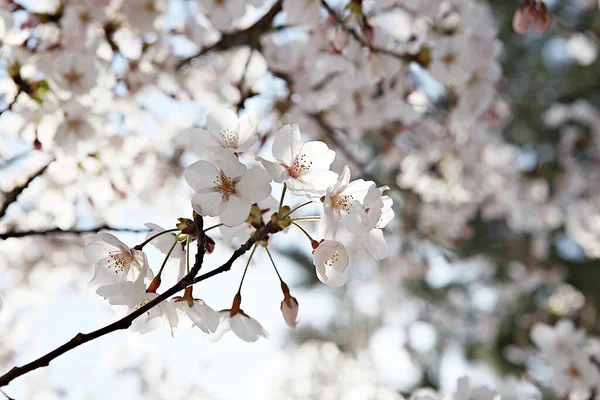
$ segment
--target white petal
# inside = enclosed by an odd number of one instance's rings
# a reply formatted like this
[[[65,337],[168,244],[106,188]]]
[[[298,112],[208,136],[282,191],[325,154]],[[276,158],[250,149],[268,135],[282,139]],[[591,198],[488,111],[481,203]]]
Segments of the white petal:
[[[185,148],[199,156],[203,157],[211,152],[211,149],[220,146],[220,142],[206,130],[201,128],[189,128],[184,130],[180,133],[182,137]]]
[[[222,214],[220,215],[220,219],[223,224],[227,226],[235,226],[243,223],[247,218],[249,214],[251,207],[250,203],[245,203],[241,201],[238,197],[234,196],[230,196],[226,203],[226,207]]]
[[[256,113],[252,112],[247,112],[240,118],[239,122],[240,128],[238,142],[237,151],[245,151],[255,144],[258,139],[258,136],[255,131],[261,119]]]
[[[211,192],[209,193],[196,193],[192,198],[192,204],[197,213],[199,209],[200,210],[199,214],[204,216],[207,215],[213,216],[218,216],[226,209],[226,205],[221,194],[216,192]]]
[[[298,125],[289,125],[289,124],[282,127],[277,133],[273,144],[272,151],[275,158],[286,165],[291,166],[296,156],[300,151],[303,143]]]
[[[278,183],[282,183],[289,178],[289,174],[284,166],[278,162],[274,162],[266,160],[261,157],[256,157],[256,160],[261,162],[263,166],[267,171],[270,175],[273,180]]]
[[[249,204],[256,203],[267,198],[271,193],[271,188],[270,184],[271,180],[269,173],[265,170],[257,167],[253,167],[244,174],[236,185],[236,190],[243,201]]]
[[[344,285],[348,281],[350,268],[346,268],[343,272],[339,272],[333,269],[328,269],[327,276],[321,275],[318,269],[316,270],[318,279],[323,283],[330,287],[340,287]]]
[[[329,148],[324,142],[318,141],[314,141],[303,144],[298,156],[304,156],[303,159],[309,164],[311,169],[321,169],[328,170],[335,157],[335,152]]]
[[[230,319],[230,323],[231,329],[239,338],[247,342],[254,342],[258,340],[261,336],[265,338],[269,336],[259,322],[252,318],[238,313],[234,317]]]
[[[388,253],[388,245],[384,237],[382,229],[372,229],[364,238],[365,246],[369,252],[376,260],[380,260],[386,257]]]
[[[237,147],[240,127],[237,115],[232,111],[225,109],[219,109],[208,113],[206,124],[208,132],[226,147],[234,148]]]
[[[206,161],[202,160],[194,163],[187,168],[184,173],[184,178],[192,189],[198,192],[200,191],[204,191],[208,188],[211,188],[215,186],[214,181],[219,178],[219,171],[215,165]]]

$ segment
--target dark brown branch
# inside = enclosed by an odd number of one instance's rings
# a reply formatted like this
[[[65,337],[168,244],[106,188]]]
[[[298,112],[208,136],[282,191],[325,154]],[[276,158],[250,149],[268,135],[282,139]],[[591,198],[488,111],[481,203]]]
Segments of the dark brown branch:
[[[115,227],[104,224],[96,227],[83,229],[68,229],[64,230],[59,228],[54,228],[43,230],[31,230],[0,233],[0,240],[4,240],[10,238],[19,238],[31,236],[45,236],[61,234],[72,234],[79,235],[77,234],[96,233],[102,230],[121,232],[144,233],[152,230],[148,228]]]
[[[260,49],[260,38],[262,34],[272,29],[272,23],[275,17],[282,9],[282,0],[277,0],[267,13],[251,26],[245,29],[227,33],[223,33],[221,39],[215,43],[202,49],[196,54],[190,57],[183,59],[177,66],[178,71],[194,59],[206,54],[211,51],[215,50],[217,51],[230,49],[242,46],[249,46],[253,49]]]
[[[7,373],[0,377],[0,388],[9,384],[12,380],[36,369],[48,366],[51,361],[63,354],[83,344],[112,332],[123,329],[127,329],[135,319],[147,312],[158,304],[192,284],[194,278],[197,274],[203,262],[205,251],[206,236],[202,233],[202,220],[200,216],[197,222],[199,226],[200,235],[197,242],[198,248],[194,265],[191,271],[172,287],[148,303],[128,315],[117,321],[102,328],[87,334],[79,333],[69,341],[43,356],[21,367],[14,367]]]
[[[7,373],[0,377],[0,387],[6,386],[13,380],[36,369],[48,366],[51,361],[65,353],[83,344],[115,331],[129,328],[134,320],[165,300],[189,286],[229,270],[235,261],[251,248],[254,243],[268,238],[269,234],[275,233],[283,230],[278,223],[272,221],[256,230],[247,242],[235,251],[227,262],[218,268],[200,276],[196,277],[203,263],[205,249],[206,237],[202,231],[202,218],[195,221],[199,224],[196,232],[200,232],[197,245],[198,250],[192,270],[176,284],[153,300],[121,319],[109,325],[87,334],[79,333],[69,341],[43,356],[21,367],[14,367]]]
[[[30,183],[45,172],[48,167],[54,160],[52,160],[28,178],[27,181],[20,185],[17,185],[13,190],[6,194],[4,202],[0,208],[0,220],[4,217],[9,206],[17,200],[19,195],[27,188]]]
[[[328,13],[341,27],[344,30],[360,43],[374,53],[378,53],[387,55],[398,59],[406,62],[415,61],[414,57],[408,54],[398,53],[394,51],[386,49],[371,45],[371,44],[354,29],[347,26],[343,18],[339,16],[335,10],[324,0],[322,0],[321,3]]]

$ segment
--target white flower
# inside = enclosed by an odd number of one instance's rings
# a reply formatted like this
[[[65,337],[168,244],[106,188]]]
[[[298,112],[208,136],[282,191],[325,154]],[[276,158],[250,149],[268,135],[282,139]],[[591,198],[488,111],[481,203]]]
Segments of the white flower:
[[[306,25],[310,27],[314,27],[319,23],[320,17],[320,2],[317,0],[284,0],[282,5],[286,20],[287,23],[293,25]]]
[[[97,136],[98,128],[100,124],[99,117],[92,112],[91,109],[82,105],[76,100],[72,99],[62,104],[65,115],[64,119],[57,129],[54,136],[54,144],[63,152],[71,155],[78,154],[84,154],[91,151],[98,146]]]
[[[177,237],[174,233],[168,233],[155,237],[150,243],[158,249],[162,254],[167,254]],[[146,241],[151,237],[156,236],[157,233],[163,232],[166,230],[158,225],[151,223],[146,223],[145,226],[153,230],[148,232],[146,236]],[[182,242],[179,246],[176,245],[170,255],[170,258],[175,258],[179,259],[185,255],[185,248]]]
[[[265,0],[199,0],[199,5],[215,28],[219,30],[232,30],[234,20],[238,19],[246,14],[246,6],[249,4],[259,7]]]
[[[220,317],[218,313],[203,301],[199,299],[194,299],[192,295],[192,287],[190,286],[185,289],[185,295],[182,297],[177,297],[173,299],[173,303],[177,310],[182,312],[189,317],[193,324],[198,327],[204,332],[208,334],[215,333],[219,325]]]
[[[318,279],[322,282],[331,287],[338,287],[343,285],[347,282],[349,274],[349,256],[343,244],[339,242],[331,240],[323,240],[313,252],[313,264],[315,265]]]
[[[87,93],[98,84],[98,72],[93,55],[63,51],[51,63],[53,70],[50,75],[54,83],[62,89],[75,95],[81,95]]]
[[[570,399],[589,399],[591,395],[591,389],[597,386],[600,381],[600,373],[598,369],[584,352],[578,352],[571,357],[568,364],[561,366],[553,366],[553,375],[550,384],[551,388],[561,397],[568,395]]]
[[[130,277],[134,279],[141,274],[147,274],[144,276],[151,279],[151,271],[147,266],[148,262],[145,253],[139,250],[135,250],[130,248],[113,235],[106,232],[100,232],[85,239],[84,255],[88,261],[94,265],[94,275],[89,284],[93,286],[106,286],[124,282]]]
[[[261,337],[268,338],[268,334],[264,329],[260,323],[253,318],[249,316],[240,309],[241,303],[241,296],[238,292],[234,298],[232,308],[220,311],[221,319],[221,331],[231,330],[241,339],[247,342],[255,342]]]
[[[345,166],[342,173],[335,184],[327,190],[323,200],[324,214],[319,223],[319,230],[322,237],[326,239],[334,239],[339,227],[340,222],[344,223],[344,227],[354,234],[362,235],[367,229],[368,220],[367,215],[363,209],[362,204],[369,190],[375,186],[374,182],[366,181],[359,179],[350,183],[350,172],[349,167]]]
[[[173,328],[177,326],[179,321],[176,309],[171,302],[163,301],[143,314],[132,322],[130,329],[143,334],[155,330],[162,324],[166,325],[173,336]],[[117,295],[110,297],[109,301],[111,305],[119,306],[123,305],[127,307],[127,315],[152,301],[159,296],[155,293],[147,293],[143,278],[139,277],[134,282],[128,281],[119,285],[121,289]],[[103,295],[100,290],[99,294]]]
[[[234,226],[243,223],[248,216],[252,204],[267,198],[271,192],[270,179],[269,175],[265,170],[256,167],[248,169],[243,165],[232,152],[222,150],[220,155],[213,163],[202,160],[195,163],[188,167],[184,174],[186,181],[196,192],[192,199],[192,204],[197,213],[202,215],[219,216],[222,223],[228,226]]]
[[[540,356],[555,365],[562,364],[568,364],[569,357],[578,349],[582,347],[585,341],[585,330],[576,330],[574,324],[571,320],[561,319],[552,327],[546,324],[540,323],[535,324],[531,330],[530,335],[533,342],[540,350]]]
[[[392,209],[393,201],[390,196],[382,196],[383,191],[390,189],[387,186],[379,188],[371,186],[365,198],[362,206],[367,218],[367,225],[362,237],[365,247],[376,260],[380,260],[386,257],[388,253],[388,245],[384,237],[382,229],[393,219],[394,213]]]
[[[430,67],[431,74],[437,79],[445,83],[457,86],[464,84],[471,75],[473,61],[469,58],[464,46],[465,38],[461,33],[451,37],[443,37],[437,41],[435,46],[431,52],[432,61]]]
[[[160,0],[125,0],[122,5],[122,12],[132,28],[136,29],[143,33],[151,32],[155,30],[155,21],[162,13],[164,5]]]
[[[301,136],[298,125],[288,125],[282,127],[277,133],[273,143],[272,152],[277,162],[268,161],[258,157],[257,158],[269,172],[275,182],[285,183],[290,191],[297,195],[320,195],[336,180],[337,174],[329,169],[335,157],[335,152],[324,143],[319,141],[304,143]]]
[[[453,400],[494,400],[497,396],[495,392],[483,386],[474,388],[470,386],[469,380],[467,377],[463,377],[458,380],[457,385],[457,390],[453,396]]]
[[[247,150],[256,143],[258,136],[255,131],[260,121],[260,117],[256,114],[252,112],[248,112],[238,119],[237,115],[232,111],[225,109],[218,109],[207,114],[206,129],[196,128],[191,128],[184,131],[192,151],[199,155],[203,155],[208,150],[212,147],[218,146],[230,149],[236,152],[242,152]]]

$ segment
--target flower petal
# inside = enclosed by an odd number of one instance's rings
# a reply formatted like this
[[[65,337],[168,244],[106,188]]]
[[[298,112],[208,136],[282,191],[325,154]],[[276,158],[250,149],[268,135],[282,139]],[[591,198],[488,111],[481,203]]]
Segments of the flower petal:
[[[291,125],[288,124],[282,127],[277,133],[273,144],[272,151],[275,158],[288,166],[291,166],[295,158],[301,150],[303,143],[299,128],[297,124]]]

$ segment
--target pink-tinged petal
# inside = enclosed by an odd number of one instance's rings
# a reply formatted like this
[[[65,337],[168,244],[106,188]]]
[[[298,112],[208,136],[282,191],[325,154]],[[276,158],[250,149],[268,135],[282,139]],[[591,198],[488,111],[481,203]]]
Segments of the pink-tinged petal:
[[[546,13],[540,13],[535,19],[534,24],[534,28],[537,33],[542,34],[546,33],[549,28],[551,24],[551,18],[549,12],[544,12]]]
[[[236,185],[236,191],[241,200],[249,204],[256,203],[269,197],[271,193],[271,188],[270,184],[271,180],[270,174],[265,170],[257,167],[253,167],[244,174]]]
[[[287,298],[289,299],[284,299],[281,304],[280,308],[282,312],[283,317],[286,323],[290,328],[295,329],[298,321],[298,317],[299,307],[297,300],[292,297]]]
[[[296,156],[301,150],[303,143],[298,125],[289,125],[289,124],[282,127],[277,133],[274,140],[272,150],[274,157],[279,161],[288,166],[291,166]]]
[[[233,148],[237,147],[240,127],[237,115],[232,111],[225,109],[219,109],[208,113],[206,123],[208,132],[223,145],[223,147]]]
[[[286,168],[278,162],[273,162],[266,160],[261,157],[256,157],[256,160],[261,162],[263,166],[270,175],[273,180],[278,183],[282,183],[289,178],[289,174]]]
[[[237,151],[245,151],[255,144],[258,139],[258,135],[256,133],[256,128],[262,119],[254,112],[247,112],[241,117],[239,121],[240,127],[238,143]]]
[[[533,19],[528,7],[520,7],[514,12],[513,18],[512,25],[513,23],[513,28],[517,33],[522,34],[527,32]]]
[[[319,169],[328,170],[335,158],[335,151],[331,150],[324,142],[318,141],[314,141],[303,144],[298,156],[303,156],[303,160],[309,165],[310,169]]]
[[[387,257],[389,249],[388,245],[384,237],[382,229],[372,229],[364,238],[364,242],[366,248],[369,252],[376,260],[380,260]]]
[[[224,211],[220,216],[220,219],[223,224],[227,226],[235,226],[243,223],[247,218],[249,214],[251,207],[250,203],[245,203],[235,196],[230,196],[226,204],[226,207]]]
[[[215,180],[219,178],[219,171],[215,165],[206,161],[202,160],[194,163],[187,168],[184,173],[184,177],[190,187],[197,192],[206,190],[215,186]]]
[[[194,208],[199,214],[204,216],[208,215],[213,216],[218,216],[226,209],[226,204],[221,194],[216,192],[212,192],[208,193],[196,193],[192,198],[192,204]]]

